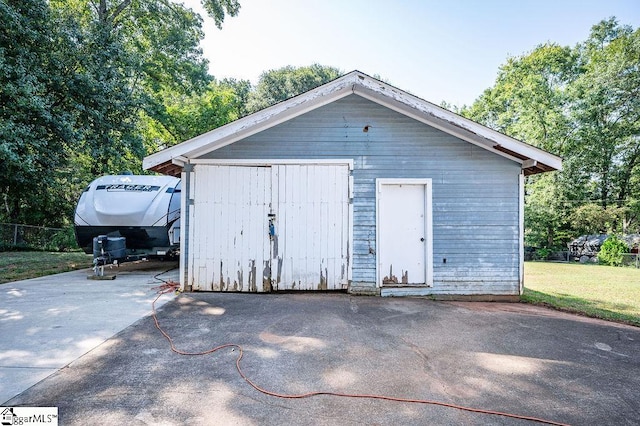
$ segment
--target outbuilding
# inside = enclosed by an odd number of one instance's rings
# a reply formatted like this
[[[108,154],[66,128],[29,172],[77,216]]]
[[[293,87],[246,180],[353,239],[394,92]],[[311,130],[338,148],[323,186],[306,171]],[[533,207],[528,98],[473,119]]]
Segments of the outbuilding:
[[[523,290],[524,176],[561,169],[561,158],[462,117],[356,70],[324,85],[145,158],[143,168],[182,178],[181,287],[186,291],[226,291],[259,292],[299,290],[344,290],[356,294],[376,294],[385,296],[428,295],[438,298],[517,299]]]

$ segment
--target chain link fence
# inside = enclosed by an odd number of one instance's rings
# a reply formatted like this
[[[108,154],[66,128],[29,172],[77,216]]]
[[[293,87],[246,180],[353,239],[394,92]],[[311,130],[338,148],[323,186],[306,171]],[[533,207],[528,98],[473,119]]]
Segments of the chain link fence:
[[[525,247],[525,261],[540,261],[561,262],[570,263],[574,262],[587,263],[598,263],[597,252],[590,256],[576,256],[569,251],[561,251],[537,250],[531,247]],[[640,269],[640,255],[635,249],[630,253],[622,254],[622,261],[621,266],[632,267]]]
[[[624,266],[628,266],[638,268],[640,268],[640,255],[637,253],[629,253],[627,254],[623,254],[622,265]]]
[[[72,228],[60,228],[44,227],[20,224],[0,223],[0,251],[5,250],[27,249],[40,250],[49,250],[56,251],[77,248]]]

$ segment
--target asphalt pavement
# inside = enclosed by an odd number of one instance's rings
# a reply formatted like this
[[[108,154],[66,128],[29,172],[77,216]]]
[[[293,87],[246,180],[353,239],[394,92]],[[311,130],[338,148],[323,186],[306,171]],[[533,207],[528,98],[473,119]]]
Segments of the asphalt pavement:
[[[396,424],[529,425],[537,422],[495,414],[467,411],[453,405],[575,425],[638,425],[640,421],[640,329],[518,303],[438,302],[420,298],[382,298],[333,293],[237,294],[231,293],[186,293],[167,301],[158,311],[158,321],[180,351],[201,352],[223,344],[241,345],[244,355],[239,364],[249,380],[268,391],[292,396],[317,391],[358,395],[375,395],[423,401],[419,403],[325,395],[302,398],[282,398],[261,393],[249,385],[235,369],[240,347],[230,345],[206,355],[180,355],[170,350],[167,340],[158,332],[149,313],[154,271],[120,277],[112,283],[87,285],[120,285],[122,300],[136,300],[125,309],[117,295],[97,301],[103,291],[91,292],[77,300],[112,306],[113,316],[87,314],[81,318],[92,331],[74,333],[60,331],[57,353],[66,353],[69,348],[79,348],[56,364],[48,363],[43,379],[6,402],[4,406],[56,406],[63,425],[184,425],[387,425]],[[23,302],[2,313],[1,374],[13,366],[39,365],[38,337],[25,328],[5,341],[4,337],[26,307]],[[28,308],[42,316],[41,328],[67,327],[67,317],[75,312],[52,293]],[[111,318],[126,314],[134,306],[140,319],[129,326],[125,320],[114,335],[106,336],[117,328]],[[2,285],[3,307],[8,293],[24,291],[13,285]],[[78,289],[60,288],[59,292],[82,292]]]

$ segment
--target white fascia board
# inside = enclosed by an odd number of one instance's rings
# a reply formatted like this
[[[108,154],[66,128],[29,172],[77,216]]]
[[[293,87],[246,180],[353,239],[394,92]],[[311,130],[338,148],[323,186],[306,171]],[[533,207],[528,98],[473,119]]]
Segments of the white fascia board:
[[[179,157],[178,153],[177,155],[171,155],[175,152],[179,152],[179,145],[175,145],[175,146],[167,148],[150,155],[144,157],[142,163],[142,168],[145,170],[151,169],[153,167],[168,162],[172,162],[173,158]]]
[[[559,170],[563,167],[561,158],[535,147],[522,142],[421,99],[371,78],[366,78],[358,81],[352,92],[372,101],[388,107],[398,112],[441,130],[500,155],[511,159],[519,163],[524,161],[494,148],[496,144],[504,148]]]
[[[179,156],[171,159],[172,164],[182,167],[190,161],[185,157],[181,156]]]

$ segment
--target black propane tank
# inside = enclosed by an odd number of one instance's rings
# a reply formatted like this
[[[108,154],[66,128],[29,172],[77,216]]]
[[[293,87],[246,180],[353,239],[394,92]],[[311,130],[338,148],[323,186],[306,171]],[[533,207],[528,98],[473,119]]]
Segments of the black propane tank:
[[[94,263],[96,259],[100,259],[99,263],[103,264],[110,263],[116,260],[120,260],[126,257],[126,237],[109,237],[105,235],[100,235],[93,238],[93,253]]]

